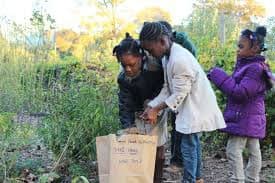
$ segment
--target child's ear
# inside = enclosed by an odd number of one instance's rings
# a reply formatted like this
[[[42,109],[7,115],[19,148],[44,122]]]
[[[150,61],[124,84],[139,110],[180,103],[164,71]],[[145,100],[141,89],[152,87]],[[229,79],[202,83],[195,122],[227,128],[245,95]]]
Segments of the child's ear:
[[[165,45],[166,42],[164,36],[161,36],[160,41],[160,42],[162,46]]]
[[[161,36],[160,41],[161,45],[166,47],[169,43],[169,42],[166,36]]]
[[[260,50],[260,48],[258,44],[254,44],[252,48],[252,49],[254,53],[258,53]]]

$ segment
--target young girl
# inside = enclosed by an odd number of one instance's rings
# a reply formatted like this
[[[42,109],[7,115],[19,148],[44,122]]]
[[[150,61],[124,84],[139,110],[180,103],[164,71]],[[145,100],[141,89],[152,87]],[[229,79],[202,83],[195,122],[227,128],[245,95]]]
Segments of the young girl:
[[[140,39],[142,47],[148,51],[156,58],[162,59],[162,65],[164,69],[164,80],[165,82],[159,95],[151,101],[142,116],[150,122],[155,123],[159,111],[167,107],[168,107],[176,113],[176,129],[181,135],[181,149],[183,160],[183,167],[184,173],[183,178],[183,182],[192,183],[196,183],[196,178],[200,178],[201,160],[201,151],[200,146],[199,133],[203,131],[210,131],[225,127],[225,123],[221,112],[217,104],[214,92],[203,70],[193,55],[183,47],[171,41],[169,31],[163,25],[158,22],[151,22],[144,25],[140,33]],[[198,182],[202,182],[202,180],[198,180]]]
[[[166,168],[166,171],[171,172],[176,172],[181,171],[181,170],[183,163],[180,147],[181,141],[181,135],[180,133],[176,131],[175,126],[176,114],[173,112],[171,112],[170,115],[171,127],[172,125],[171,134],[171,153],[170,166]],[[197,55],[197,50],[194,44],[190,39],[185,32],[177,32],[172,30],[172,26],[166,21],[160,21],[158,22],[165,26],[170,33],[171,39],[173,42],[177,43],[192,53],[192,54],[196,59]]]
[[[163,71],[160,64],[156,60],[151,57],[146,56],[138,41],[134,39],[128,34],[126,34],[126,38],[121,41],[113,50],[113,54],[116,55],[118,62],[120,62],[123,68],[118,77],[119,93],[119,116],[123,128],[129,130],[129,128],[132,134],[134,129],[136,133],[144,133],[154,135],[158,135],[158,145],[157,149],[155,170],[154,183],[160,183],[162,179],[163,168],[165,159],[164,154],[164,144],[166,143],[168,134],[167,129],[167,114],[164,110],[159,117],[157,125],[150,125],[139,118],[137,114],[144,110],[144,106],[147,100],[153,99],[161,90],[163,83]]]
[[[228,141],[226,150],[228,159],[233,173],[230,181],[239,183],[248,182],[259,182],[259,175],[261,168],[261,154],[259,140],[265,136],[265,129],[266,123],[264,99],[267,88],[266,79],[264,73],[264,67],[265,57],[260,55],[261,52],[266,50],[264,46],[264,38],[266,35],[266,31],[265,27],[258,27],[255,32],[248,29],[244,30],[239,37],[237,53],[237,60],[233,74],[230,76],[221,69],[216,67],[211,70],[209,74],[209,78],[227,97],[227,104],[224,113],[224,117],[226,121],[227,127],[221,131],[227,132],[230,136]],[[246,146],[249,152],[249,160],[245,172],[243,169],[243,162],[242,153]]]

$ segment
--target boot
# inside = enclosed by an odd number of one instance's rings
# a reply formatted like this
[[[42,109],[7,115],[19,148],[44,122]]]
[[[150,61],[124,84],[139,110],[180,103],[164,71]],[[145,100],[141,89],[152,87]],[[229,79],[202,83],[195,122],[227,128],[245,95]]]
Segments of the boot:
[[[164,151],[164,146],[159,146],[161,147],[157,147],[156,160],[155,166],[154,177],[154,183],[160,183],[162,182],[163,174],[163,169],[165,160]]]

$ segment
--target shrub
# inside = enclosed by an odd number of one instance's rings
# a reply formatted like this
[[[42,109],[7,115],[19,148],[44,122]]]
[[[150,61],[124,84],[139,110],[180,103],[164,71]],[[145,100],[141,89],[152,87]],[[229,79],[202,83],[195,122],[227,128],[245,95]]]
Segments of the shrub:
[[[55,95],[52,96],[50,111],[50,116],[45,119],[43,123],[43,127],[41,131],[45,141],[56,155],[60,155],[62,152],[65,157],[75,160],[86,159],[95,159],[96,152],[95,149],[95,137],[97,136],[104,135],[115,132],[119,126],[118,117],[117,98],[116,94],[117,90],[113,80],[95,71],[83,71],[87,74],[82,79],[82,81],[73,82],[66,90],[58,89]],[[73,81],[75,81],[75,76],[73,76]],[[75,72],[74,75],[79,75]]]
[[[4,182],[13,176],[17,176],[15,175],[19,173],[16,171],[14,171],[17,163],[17,159],[20,151],[22,147],[26,146],[29,142],[32,135],[33,137],[33,131],[28,125],[16,124],[13,120],[14,113],[0,113],[0,182]]]

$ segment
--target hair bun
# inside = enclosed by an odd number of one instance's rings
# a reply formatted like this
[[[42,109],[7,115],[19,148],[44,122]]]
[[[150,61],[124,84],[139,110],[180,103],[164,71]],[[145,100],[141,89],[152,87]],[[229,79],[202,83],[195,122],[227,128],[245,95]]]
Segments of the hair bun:
[[[265,27],[264,26],[260,26],[256,28],[256,33],[264,37],[266,37],[267,31]]]
[[[126,32],[125,36],[126,40],[128,38],[132,38],[130,35],[130,33]]]

